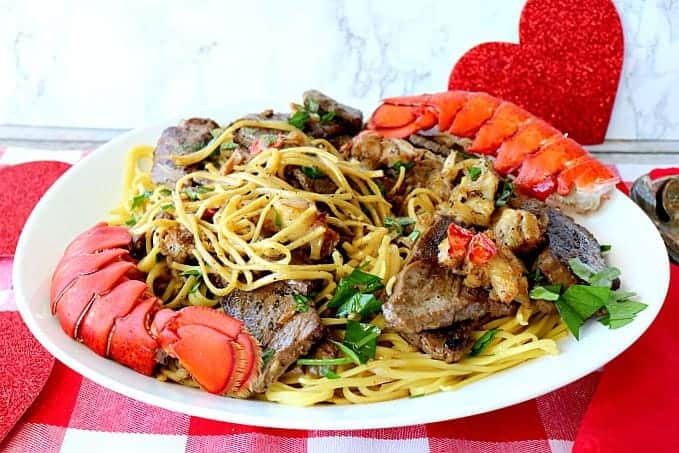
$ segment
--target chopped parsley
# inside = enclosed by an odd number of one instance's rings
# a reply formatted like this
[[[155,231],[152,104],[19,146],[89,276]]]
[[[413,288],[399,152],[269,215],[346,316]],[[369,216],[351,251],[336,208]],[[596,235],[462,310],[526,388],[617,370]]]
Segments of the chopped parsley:
[[[170,189],[164,188],[160,190],[160,192],[162,195],[169,196],[173,193],[172,192]]]
[[[600,245],[600,251],[603,253],[607,252],[611,250],[612,246],[608,244],[604,244]]]
[[[134,209],[143,204],[153,193],[151,190],[145,190],[142,193],[134,197],[133,198],[130,209]]]
[[[329,379],[336,379],[340,378],[340,376],[331,370],[325,367],[322,367],[320,371],[323,376]]]
[[[183,192],[187,195],[190,200],[195,201],[200,199],[200,194],[210,193],[214,188],[207,186],[193,186],[191,187],[187,187]]]
[[[535,270],[528,274],[528,280],[534,285],[539,285],[539,284],[543,278],[543,274],[539,268],[536,268]]]
[[[394,228],[399,235],[403,234],[404,227],[414,224],[416,220],[414,220],[409,217],[399,217],[395,218],[389,217],[385,217],[384,222],[384,226],[388,228]]]
[[[134,215],[133,215],[124,223],[128,226],[132,226],[135,225],[138,221],[137,217]]]
[[[349,359],[350,363],[354,363],[359,366],[362,362],[356,352],[344,344],[333,340],[329,340],[334,344],[335,344],[340,351],[344,354],[345,358]]]
[[[220,145],[219,149],[222,151],[229,150],[233,150],[237,148],[238,148],[239,145],[236,143],[232,141],[228,141],[230,142],[225,142]]]
[[[468,176],[471,181],[475,181],[480,177],[481,173],[481,169],[477,167],[471,167],[468,172]]]
[[[360,293],[357,292],[337,309],[337,317],[346,317],[352,314],[358,314],[363,319],[364,319],[371,314],[379,312],[382,306],[381,302],[372,294]]]
[[[210,131],[213,138],[217,138],[224,132],[224,128],[215,128]]]
[[[550,301],[557,301],[560,295],[561,285],[547,285],[543,286],[537,286],[533,287],[528,296],[532,299],[538,299]]]
[[[296,293],[292,295],[295,302],[295,308],[296,312],[303,313],[308,312],[310,306],[312,302],[310,298],[302,294]]]
[[[353,351],[358,358],[360,363],[365,363],[369,360],[375,358],[377,339],[382,331],[376,325],[362,323],[351,320],[347,322],[345,338],[341,345]],[[338,344],[338,348],[344,352],[344,351]]]
[[[273,349],[269,348],[264,351],[261,356],[262,362],[262,367],[265,367],[269,361],[270,361],[273,356],[275,352]]]
[[[353,362],[352,358],[344,357],[339,358],[321,359],[308,358],[310,359],[299,359],[295,362],[299,365],[316,366],[332,366],[349,364]]]
[[[513,194],[514,190],[514,183],[510,181],[504,180],[500,182],[499,189],[499,195],[494,203],[496,207],[504,206],[509,200]]]
[[[495,328],[487,331],[480,337],[475,341],[469,353],[469,356],[476,356],[486,348],[490,343],[496,335],[500,329]]]
[[[399,173],[401,168],[403,168],[406,170],[413,168],[415,164],[412,162],[408,162],[396,161],[391,167],[395,172]]]
[[[174,204],[172,203],[168,203],[170,204],[165,204],[161,206],[161,210],[166,211],[174,208]]]
[[[288,119],[288,123],[301,130],[303,129],[310,118],[309,113],[304,110],[298,110]]]
[[[189,292],[191,294],[192,294],[198,291],[199,288],[202,280],[198,279],[196,281],[191,288]]]
[[[201,276],[202,274],[201,270],[199,269],[188,269],[181,272],[181,275],[186,276]]]
[[[282,226],[282,220],[279,211],[274,208],[273,210],[274,216],[274,224],[277,228],[281,228]]]
[[[302,172],[307,176],[313,179],[320,179],[325,177],[326,176],[318,167],[314,166],[305,166],[301,167]]]
[[[334,111],[330,111],[325,113],[321,116],[320,122],[323,124],[329,123],[331,121],[335,118],[336,114]]]
[[[381,180],[377,179],[372,180],[374,181],[374,182],[377,186],[379,190],[381,195],[385,195],[386,191],[385,187]]]
[[[367,273],[357,268],[352,271],[349,275],[341,279],[339,283],[335,294],[328,304],[328,308],[337,308],[341,306],[357,293],[372,293],[380,289],[384,288],[381,277]]]
[[[313,113],[317,113],[319,109],[319,105],[318,102],[313,99],[307,99],[305,103],[305,107],[308,112]]]
[[[415,242],[420,237],[421,233],[419,230],[413,230],[407,237],[410,241]]]

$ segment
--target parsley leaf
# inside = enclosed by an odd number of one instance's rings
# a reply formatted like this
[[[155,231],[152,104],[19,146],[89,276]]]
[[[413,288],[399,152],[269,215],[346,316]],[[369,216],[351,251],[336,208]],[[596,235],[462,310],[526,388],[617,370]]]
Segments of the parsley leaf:
[[[188,269],[181,272],[181,275],[186,276],[201,276],[202,274],[200,269]]]
[[[337,317],[346,317],[353,313],[359,314],[363,320],[369,315],[380,311],[382,304],[373,294],[356,293],[337,309]]]
[[[337,346],[337,347],[349,360],[359,366],[361,363],[359,356],[350,348],[344,344],[333,340],[329,340],[334,344]]]
[[[578,258],[574,258],[567,261],[569,265],[574,274],[585,282],[589,282],[590,278],[594,273],[594,272],[589,266],[584,263]]]
[[[138,220],[136,216],[134,215],[133,215],[124,223],[128,226],[132,226],[136,224]]]
[[[331,370],[327,368],[323,367],[320,371],[323,376],[329,379],[336,379],[340,378],[340,376]]]
[[[580,327],[584,324],[584,320],[564,301],[560,299],[555,302],[555,305],[562,319],[575,338],[579,340],[579,331]]]
[[[504,206],[509,200],[513,194],[514,190],[514,182],[504,180],[500,182],[499,189],[499,195],[495,202],[496,207]]]
[[[373,180],[379,189],[381,195],[385,195],[386,191],[385,187],[381,180],[377,179],[375,179]]]
[[[325,113],[321,116],[320,122],[323,124],[329,123],[331,121],[335,118],[336,114],[334,111],[330,111]]]
[[[611,291],[611,296],[609,300],[605,305],[607,314],[598,321],[612,329],[617,329],[632,322],[636,314],[647,308],[646,304],[636,301],[628,300],[636,293],[619,291]]]
[[[495,328],[487,331],[479,338],[475,342],[472,347],[469,353],[469,356],[476,356],[484,349],[488,346],[499,330],[499,329]]]
[[[536,268],[535,270],[531,272],[528,276],[529,281],[535,285],[539,285],[540,281],[543,279],[543,275],[540,269],[541,268]]]
[[[364,363],[375,357],[377,340],[381,332],[377,326],[370,324],[366,324],[350,320],[347,322],[345,338],[343,344],[352,350],[356,354],[359,359],[360,363]]]
[[[308,312],[311,303],[311,299],[302,294],[296,293],[292,295],[295,302],[296,307],[295,308],[296,312],[303,313]]]
[[[561,285],[546,285],[544,286],[536,286],[530,291],[529,296],[532,299],[538,299],[550,301],[555,301],[559,299],[560,295]]]
[[[193,186],[191,187],[187,187],[183,192],[187,195],[190,200],[195,201],[200,199],[200,194],[210,193],[214,189],[208,186]]]
[[[307,167],[308,166],[304,166],[302,167],[301,168],[302,172],[307,176],[313,179],[317,179],[324,178],[326,175],[315,166]]]
[[[308,121],[310,117],[308,113],[304,110],[298,110],[288,119],[288,123],[301,130],[302,130]]]
[[[228,141],[230,142],[225,142],[220,145],[220,150],[224,151],[225,150],[233,150],[237,148],[238,148],[238,144],[232,141]]]
[[[384,288],[381,277],[367,273],[357,268],[352,271],[349,275],[341,279],[339,283],[335,294],[328,304],[328,308],[337,308],[344,304],[349,299],[357,293],[372,293],[380,289]]]
[[[191,294],[197,292],[200,286],[201,282],[200,278],[199,280],[198,278],[191,288],[189,292]]]
[[[600,246],[600,250],[602,253],[610,251],[612,247],[610,244],[603,244],[601,245]]]
[[[612,282],[621,275],[620,270],[614,267],[610,267],[603,270],[592,275],[589,282],[592,286],[599,286],[611,288]]]
[[[311,113],[317,113],[319,109],[319,105],[318,102],[313,99],[307,99],[305,103],[305,106],[307,110]]]
[[[477,167],[471,167],[468,172],[468,176],[471,181],[475,181],[480,177],[481,173],[481,169]]]
[[[161,210],[166,211],[174,208],[174,204],[173,203],[169,203],[161,206]]]
[[[281,228],[282,226],[282,220],[279,211],[274,208],[273,210],[274,216],[274,224],[277,228]]]
[[[416,220],[414,220],[409,217],[399,217],[395,218],[389,217],[385,217],[384,222],[384,226],[388,228],[394,228],[400,236],[403,232],[404,227],[414,224]]]
[[[139,206],[143,204],[153,193],[152,191],[148,190],[144,190],[141,194],[134,197],[130,209],[134,209]]]
[[[273,356],[275,352],[273,349],[269,348],[264,351],[261,356],[262,362],[262,368],[266,367],[267,363],[270,361]]]
[[[407,237],[410,241],[415,242],[420,237],[421,233],[419,230],[413,230]]]
[[[331,366],[348,364],[353,362],[352,358],[345,357],[340,358],[320,359],[312,359],[314,358],[306,359],[299,359],[295,362],[299,365],[316,366]]]
[[[164,188],[160,190],[160,192],[162,195],[169,196],[173,193],[172,192],[170,189]]]
[[[392,165],[391,168],[398,173],[402,167],[406,170],[413,168],[415,164],[412,162],[406,162],[398,161]]]

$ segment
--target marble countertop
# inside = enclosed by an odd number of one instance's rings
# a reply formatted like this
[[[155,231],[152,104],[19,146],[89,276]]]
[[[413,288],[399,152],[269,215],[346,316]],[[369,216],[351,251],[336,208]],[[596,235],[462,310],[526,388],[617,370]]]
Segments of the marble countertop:
[[[200,2],[159,1],[117,2],[75,0],[50,2],[7,0],[0,3],[0,123],[12,124],[118,128],[136,127],[173,116],[270,106],[281,107],[311,86],[323,90],[344,101],[369,108],[386,95],[444,90],[452,64],[469,48],[484,41],[518,41],[517,23],[524,0],[489,0],[480,2],[420,1],[301,1],[293,3],[270,0],[243,2],[204,1]],[[622,77],[607,139],[679,140],[679,2],[667,0],[615,0],[624,25],[626,50]]]

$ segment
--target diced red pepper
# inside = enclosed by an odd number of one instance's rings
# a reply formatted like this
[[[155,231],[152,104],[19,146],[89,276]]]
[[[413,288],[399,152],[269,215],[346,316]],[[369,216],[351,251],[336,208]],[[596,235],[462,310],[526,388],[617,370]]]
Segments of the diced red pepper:
[[[471,240],[469,244],[468,258],[470,262],[476,265],[484,265],[493,257],[498,253],[495,245],[489,237],[482,233],[477,233]]]
[[[467,252],[467,247],[474,235],[471,231],[464,228],[453,223],[451,223],[448,229],[448,251],[449,257],[457,261],[463,259]]]
[[[217,210],[212,208],[209,208],[205,210],[202,216],[202,219],[208,221],[212,220],[213,217]]]
[[[250,153],[254,155],[259,153],[265,149],[272,148],[279,148],[282,146],[284,138],[282,134],[278,133],[276,136],[275,142],[271,140],[271,136],[265,136],[264,138],[258,137],[255,138],[249,147]]]

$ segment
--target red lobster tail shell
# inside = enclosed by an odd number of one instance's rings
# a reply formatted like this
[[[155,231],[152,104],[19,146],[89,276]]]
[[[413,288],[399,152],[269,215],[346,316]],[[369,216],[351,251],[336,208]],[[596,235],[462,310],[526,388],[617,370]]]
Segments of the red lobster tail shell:
[[[143,276],[132,261],[128,248],[132,238],[125,228],[100,223],[76,237],[66,249],[53,275],[50,292],[51,306],[65,332],[100,355],[118,362],[146,375],[153,375],[156,365],[156,358],[161,348],[180,362],[198,384],[209,392],[242,396],[248,395],[261,363],[261,351],[256,341],[245,329],[243,323],[215,309],[204,307],[187,307],[177,311],[161,309],[162,301],[152,296],[145,282],[134,279]]]
[[[589,160],[595,160],[580,145],[566,137],[550,125],[512,103],[500,100],[485,93],[454,90],[442,93],[386,98],[369,119],[366,127],[387,138],[405,138],[412,134],[438,126],[439,131],[473,139],[467,151],[473,153],[495,156],[494,167],[501,175],[517,175],[517,190],[549,201],[551,194],[560,195],[552,198],[560,203],[573,204],[583,210],[596,209],[601,198],[619,182],[618,176],[601,164],[584,164],[581,158],[586,155]]]

